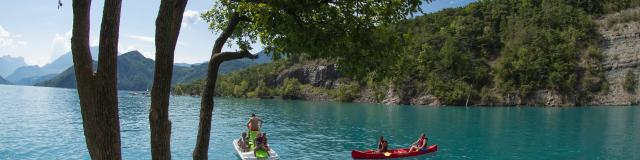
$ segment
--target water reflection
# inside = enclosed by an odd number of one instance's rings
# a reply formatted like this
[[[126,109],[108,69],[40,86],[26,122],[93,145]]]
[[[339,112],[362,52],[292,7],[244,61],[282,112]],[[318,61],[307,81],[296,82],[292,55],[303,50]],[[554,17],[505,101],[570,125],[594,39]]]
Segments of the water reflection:
[[[584,107],[562,108],[512,107],[442,107],[402,106],[296,101],[216,98],[213,119],[210,152],[211,159],[236,159],[230,141],[246,129],[246,123],[250,113],[254,112],[265,120],[264,131],[269,133],[271,146],[285,159],[349,159],[351,149],[374,148],[378,136],[383,135],[388,139],[391,147],[406,147],[415,140],[420,133],[427,133],[431,142],[439,144],[439,152],[420,158],[442,159],[640,159],[640,123],[638,107]],[[77,95],[75,90],[65,89],[0,85],[0,129],[0,159],[87,159]],[[128,94],[120,91],[119,97],[122,137],[122,151],[125,159],[150,159],[149,126],[148,121],[149,97]],[[172,155],[174,159],[190,159],[197,132],[200,99],[191,97],[171,97],[170,116],[172,123]]]

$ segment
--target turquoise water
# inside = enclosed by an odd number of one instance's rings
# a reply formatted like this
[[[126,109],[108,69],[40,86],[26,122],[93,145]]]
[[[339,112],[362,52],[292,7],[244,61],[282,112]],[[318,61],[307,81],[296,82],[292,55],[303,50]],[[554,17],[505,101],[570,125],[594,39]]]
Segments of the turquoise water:
[[[640,107],[584,107],[562,108],[512,107],[449,107],[393,106],[362,104],[270,100],[256,100],[217,98],[213,119],[211,144],[209,152],[211,159],[237,159],[231,143],[232,139],[239,136],[250,113],[255,112],[265,120],[264,129],[270,136],[270,143],[283,159],[349,159],[351,149],[365,149],[374,147],[377,136],[385,135],[392,147],[403,147],[412,143],[422,131],[430,138],[430,143],[439,145],[439,151],[419,158],[424,159],[640,159]],[[76,90],[66,89],[0,85],[0,159],[88,159],[82,129]],[[150,159],[149,128],[148,121],[149,97],[133,95],[123,91],[119,92],[123,159]],[[171,97],[170,116],[173,124],[172,137],[172,155],[174,159],[189,159],[195,143],[200,99],[189,97]]]

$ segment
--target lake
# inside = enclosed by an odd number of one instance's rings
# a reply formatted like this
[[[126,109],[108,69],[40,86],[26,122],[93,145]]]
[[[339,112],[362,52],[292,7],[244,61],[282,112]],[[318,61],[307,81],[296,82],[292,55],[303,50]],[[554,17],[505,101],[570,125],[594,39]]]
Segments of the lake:
[[[640,159],[640,108],[627,106],[613,107],[581,107],[559,108],[537,107],[450,107],[396,106],[368,104],[298,101],[216,98],[213,118],[211,144],[209,150],[209,159],[238,159],[231,143],[244,129],[250,113],[254,112],[265,121],[263,131],[268,133],[271,147],[277,151],[282,159],[349,159],[351,150],[373,148],[379,135],[384,135],[390,144],[390,148],[407,146],[416,140],[420,133],[426,133],[430,144],[438,144],[439,150],[419,159]],[[54,88],[0,85],[0,159],[89,159],[84,140],[77,90]],[[150,159],[150,151],[148,115],[150,97],[134,95],[127,91],[119,91],[123,159]],[[190,159],[197,132],[200,99],[191,97],[171,97],[170,116],[173,125],[171,141],[173,159]]]

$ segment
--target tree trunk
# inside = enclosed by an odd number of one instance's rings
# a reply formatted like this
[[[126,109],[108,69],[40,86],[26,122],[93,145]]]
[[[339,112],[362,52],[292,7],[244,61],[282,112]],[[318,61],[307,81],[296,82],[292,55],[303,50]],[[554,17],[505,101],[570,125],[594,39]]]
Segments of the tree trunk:
[[[169,101],[175,49],[187,0],[162,0],[160,6],[159,12],[156,21],[155,43],[156,49],[154,81],[151,93],[151,106],[149,115],[149,119],[151,132],[151,147],[152,159],[157,160],[166,160],[171,159],[170,145],[171,125],[169,118]]]
[[[221,52],[223,45],[231,35],[237,25],[242,20],[238,13],[234,13],[232,17],[229,19],[229,23],[227,27],[216,40],[212,51],[212,55],[209,62],[206,82],[201,95],[201,105],[199,127],[196,145],[192,155],[194,160],[203,160],[208,158],[208,149],[210,137],[213,106],[214,102],[213,99],[219,66],[222,62],[247,57],[255,57],[252,54],[245,50],[238,52]]]
[[[117,54],[121,0],[106,0],[104,6],[103,16],[100,35],[98,69],[94,75],[92,68],[92,60],[89,48],[90,0],[73,0],[73,24],[71,44],[77,83],[77,89],[79,94],[84,133],[87,146],[91,158],[95,160],[110,159],[121,159],[120,128],[119,122],[117,92]]]

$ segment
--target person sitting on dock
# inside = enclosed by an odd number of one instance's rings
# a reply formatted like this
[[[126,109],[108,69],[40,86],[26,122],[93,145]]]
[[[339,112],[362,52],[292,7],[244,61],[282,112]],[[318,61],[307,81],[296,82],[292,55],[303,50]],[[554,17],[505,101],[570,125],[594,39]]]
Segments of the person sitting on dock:
[[[266,134],[267,133],[262,133],[262,134],[261,138],[262,137],[264,142],[263,145],[264,149],[267,151],[271,150],[270,149],[269,145],[268,144],[268,140]]]
[[[241,138],[238,142],[238,146],[239,146],[242,152],[247,152],[248,148],[248,141],[247,134],[246,132],[242,132],[241,137]]]
[[[258,134],[255,140],[256,148],[255,146],[254,152],[260,150],[268,151],[268,148],[266,146],[267,140],[265,136],[265,134]]]
[[[380,152],[386,152],[388,149],[388,142],[382,137],[384,136],[380,136],[379,142],[378,143],[378,147],[377,151]]]
[[[409,152],[417,151],[426,147],[427,145],[427,143],[428,139],[427,139],[425,134],[423,133],[422,133],[418,140],[414,143],[411,146],[409,150]]]

